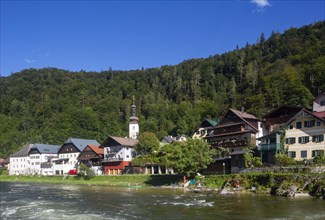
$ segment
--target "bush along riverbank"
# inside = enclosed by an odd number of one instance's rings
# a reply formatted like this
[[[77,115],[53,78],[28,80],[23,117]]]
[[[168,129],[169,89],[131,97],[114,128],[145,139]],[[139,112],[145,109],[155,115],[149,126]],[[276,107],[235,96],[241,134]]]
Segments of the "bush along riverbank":
[[[200,180],[201,184],[205,186],[209,189],[216,187],[220,189],[220,192],[224,194],[231,193],[235,191],[250,191],[258,193],[264,193],[268,194],[281,196],[292,197],[302,195],[309,195],[314,197],[321,198],[325,199],[325,174],[293,174],[287,173],[283,174],[279,173],[241,173],[243,174],[221,175],[198,177],[195,179]]]
[[[200,176],[195,177],[196,183],[200,182],[201,187],[199,189],[194,185],[190,185],[188,189],[198,192],[217,192],[223,194],[231,194],[240,191],[248,191],[256,193],[262,193],[280,196],[292,197],[302,195],[308,195],[319,198],[325,199],[325,173],[317,174],[267,173],[240,173],[242,174],[219,175],[208,175],[204,177]],[[132,187],[183,187],[183,175],[132,175],[110,176],[96,176],[89,180],[72,176],[16,176],[0,175],[0,181],[15,182],[28,182],[43,183],[66,184],[108,185],[109,186]]]

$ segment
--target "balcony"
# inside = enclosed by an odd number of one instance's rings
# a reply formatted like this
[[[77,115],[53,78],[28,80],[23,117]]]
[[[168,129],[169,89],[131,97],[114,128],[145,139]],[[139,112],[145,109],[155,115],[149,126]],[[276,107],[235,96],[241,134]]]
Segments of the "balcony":
[[[218,147],[229,148],[240,147],[244,147],[248,146],[248,140],[239,140],[237,141],[230,141],[218,142],[211,145],[214,147]]]
[[[273,143],[269,144],[261,144],[258,146],[258,150],[261,151],[276,151],[280,150],[280,143]]]
[[[119,161],[123,161],[123,158],[121,157],[113,158],[115,157],[109,157],[107,158],[106,158],[102,161],[105,162],[112,162]]]
[[[49,162],[45,162],[41,163],[41,166],[40,166],[42,169],[45,168],[43,169],[48,168],[52,168],[53,164]]]

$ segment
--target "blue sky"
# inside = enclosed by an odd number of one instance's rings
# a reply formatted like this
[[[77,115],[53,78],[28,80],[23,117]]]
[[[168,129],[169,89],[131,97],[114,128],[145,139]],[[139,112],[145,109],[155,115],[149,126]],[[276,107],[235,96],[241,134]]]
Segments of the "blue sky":
[[[0,72],[3,77],[27,68],[55,67],[73,71],[99,71],[111,68],[115,70],[126,70],[155,67],[166,65],[174,65],[191,58],[202,58],[232,50],[238,45],[242,48],[247,42],[255,43],[263,31],[268,38],[272,30],[282,32],[292,27],[298,27],[325,19],[324,10],[325,6],[324,0],[282,0],[235,0],[223,1],[219,0],[201,1],[170,0],[152,1],[63,1],[56,0],[48,1],[29,1],[1,0]]]

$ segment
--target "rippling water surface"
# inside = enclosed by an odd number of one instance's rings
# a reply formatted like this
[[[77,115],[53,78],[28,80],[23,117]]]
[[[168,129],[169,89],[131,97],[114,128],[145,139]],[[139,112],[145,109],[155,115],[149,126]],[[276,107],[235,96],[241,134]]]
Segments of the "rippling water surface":
[[[250,194],[220,195],[212,193],[208,194],[203,194],[188,192],[178,189],[143,188],[135,189],[131,189],[119,187],[97,186],[73,185],[44,184],[26,183],[13,183],[1,182],[0,193],[1,219],[266,219],[318,219],[325,220],[325,201],[320,199],[308,198],[288,198],[263,195]]]

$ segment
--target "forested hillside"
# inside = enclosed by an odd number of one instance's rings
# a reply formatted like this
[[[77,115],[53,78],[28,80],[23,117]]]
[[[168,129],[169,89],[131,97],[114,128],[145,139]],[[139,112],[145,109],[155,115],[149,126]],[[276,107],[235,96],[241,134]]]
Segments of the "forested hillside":
[[[222,116],[229,106],[238,109],[245,106],[246,111],[260,117],[271,109],[283,104],[293,104],[311,107],[312,101],[315,96],[325,89],[325,21],[298,28],[291,28],[282,34],[273,32],[267,40],[262,33],[256,45],[249,45],[221,55],[217,55],[202,59],[191,59],[174,66],[164,66],[156,68],[128,71],[111,70],[99,72],[71,72],[54,68],[34,69],[27,69],[7,77],[0,78],[0,157],[5,157],[17,150],[24,143],[40,143],[61,144],[69,137],[96,139],[101,142],[109,135],[127,136],[131,101],[134,94],[140,121],[140,131],[150,131],[156,133],[159,138],[165,135],[185,134],[190,135],[205,117],[216,118]]]

